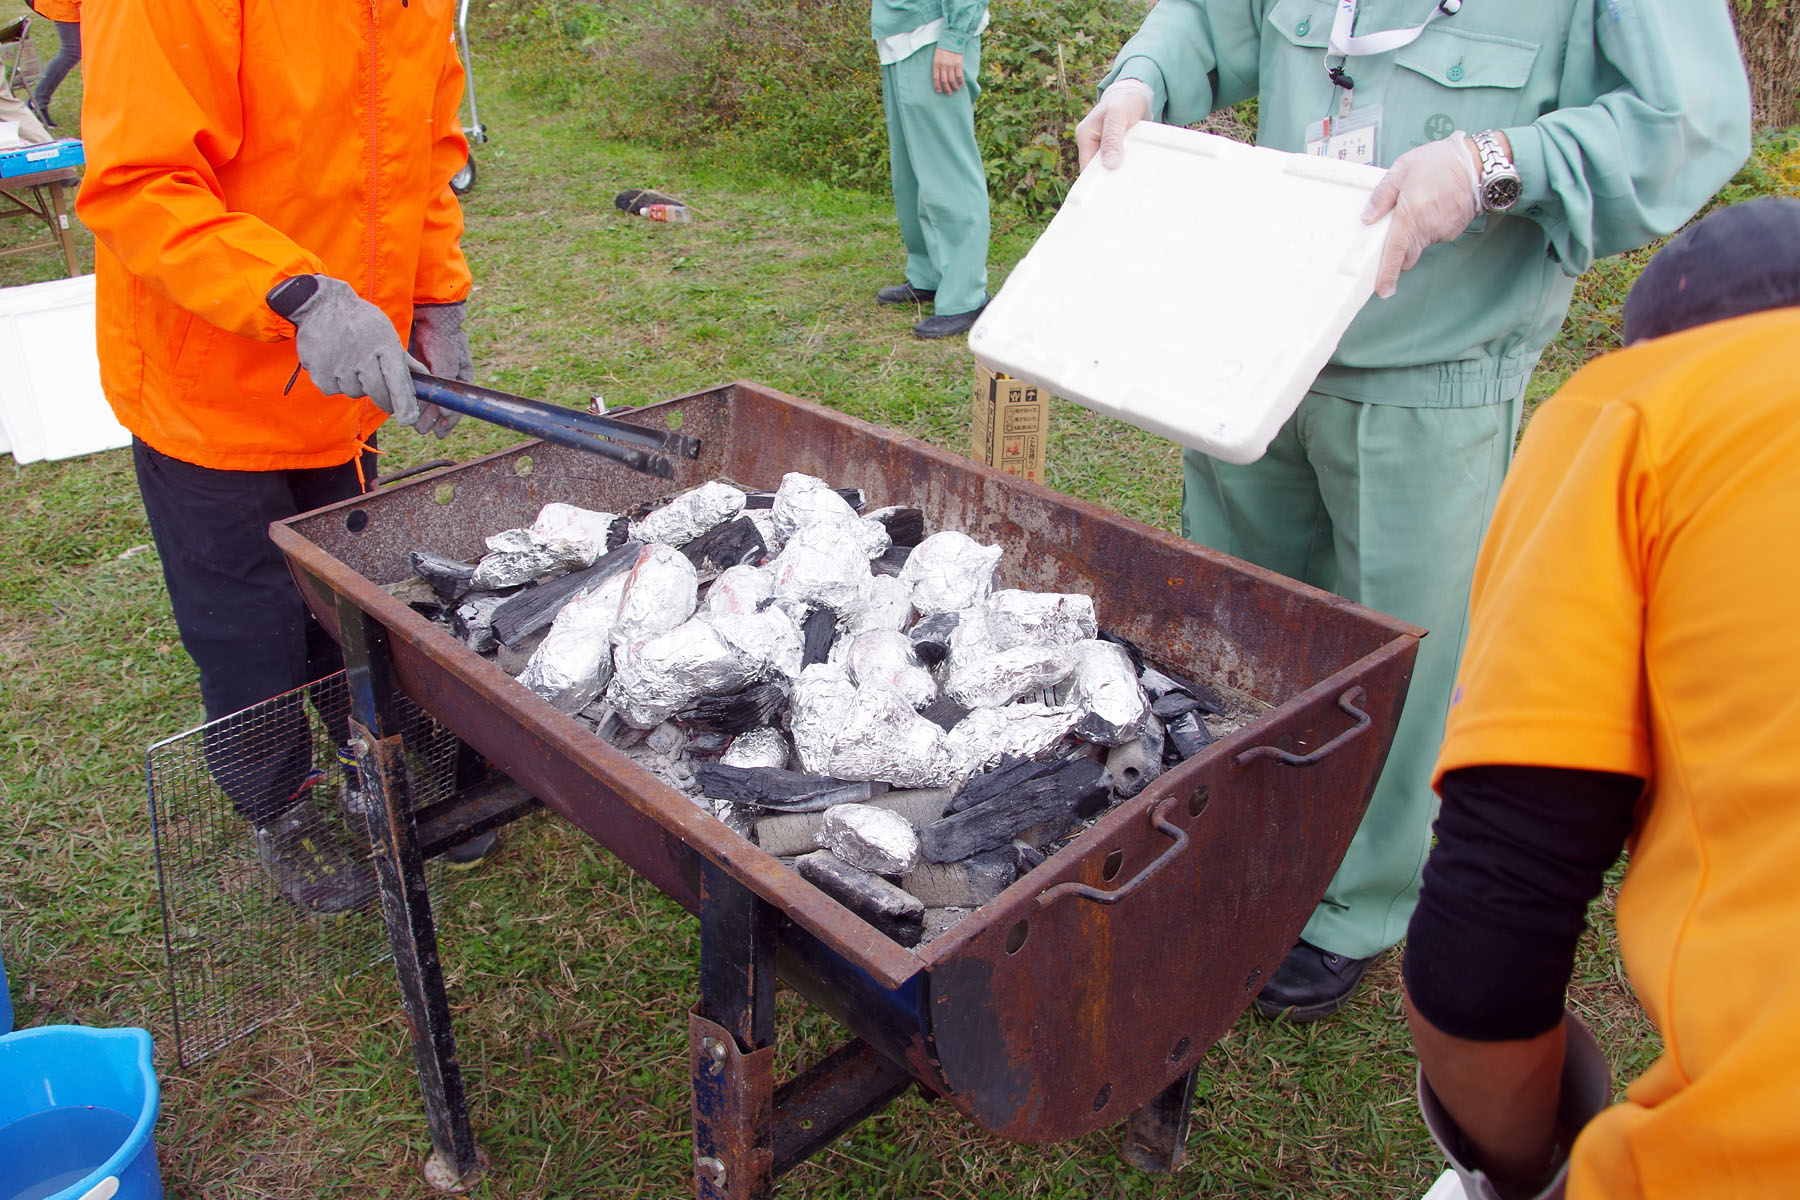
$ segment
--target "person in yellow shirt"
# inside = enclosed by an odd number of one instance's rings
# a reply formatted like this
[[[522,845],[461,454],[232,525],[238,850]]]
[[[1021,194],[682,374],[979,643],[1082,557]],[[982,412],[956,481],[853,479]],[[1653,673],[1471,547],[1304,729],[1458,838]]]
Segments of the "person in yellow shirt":
[[[1570,1199],[1676,1197],[1787,1198],[1800,1189],[1800,1109],[1791,1103],[1800,1069],[1800,959],[1790,951],[1800,926],[1800,742],[1800,636],[1794,618],[1800,571],[1800,201],[1788,196],[1720,210],[1675,239],[1649,263],[1624,306],[1626,349],[1588,364],[1533,417],[1477,562],[1468,641],[1436,770],[1442,808],[1403,968],[1426,1121],[1474,1198],[1566,1194]],[[1664,1043],[1661,1055],[1610,1108],[1610,1071],[1585,1029],[1564,1011],[1564,994],[1586,908],[1624,846],[1632,852],[1615,913],[1624,968]]]

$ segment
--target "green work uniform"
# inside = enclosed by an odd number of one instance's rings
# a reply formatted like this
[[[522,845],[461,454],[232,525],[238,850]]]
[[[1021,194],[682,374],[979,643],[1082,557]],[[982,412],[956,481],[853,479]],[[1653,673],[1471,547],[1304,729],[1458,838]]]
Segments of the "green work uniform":
[[[1436,802],[1428,785],[1462,642],[1472,562],[1510,455],[1522,397],[1539,355],[1565,316],[1576,276],[1597,257],[1638,247],[1681,226],[1745,160],[1749,146],[1748,88],[1726,6],[1716,0],[1467,0],[1398,50],[1349,58],[1354,113],[1380,112],[1377,164],[1458,131],[1502,130],[1510,141],[1524,193],[1510,214],[1481,214],[1458,239],[1429,247],[1389,300],[1372,299],[1352,324],[1307,397],[1259,462],[1235,467],[1189,450],[1184,456],[1184,534],[1428,628],[1392,750],[1350,851],[1302,936],[1320,948],[1355,959],[1375,954],[1401,938],[1414,905]],[[1337,3],[1332,0],[1162,0],[1119,54],[1107,79],[1138,78],[1152,88],[1152,118],[1189,125],[1215,109],[1257,97],[1259,145],[1303,151],[1309,125],[1338,110],[1339,94],[1323,61]],[[1362,0],[1355,34],[1418,27],[1437,6],[1436,0]]]
[[[980,33],[988,21],[986,0],[872,0],[871,27],[882,62],[882,84],[896,212],[907,252],[906,281],[916,289],[936,292],[935,310],[940,316],[971,312],[986,303],[989,206],[985,172],[974,136],[974,103],[979,94]],[[964,85],[948,95],[934,90],[933,63],[936,46],[963,56]]]

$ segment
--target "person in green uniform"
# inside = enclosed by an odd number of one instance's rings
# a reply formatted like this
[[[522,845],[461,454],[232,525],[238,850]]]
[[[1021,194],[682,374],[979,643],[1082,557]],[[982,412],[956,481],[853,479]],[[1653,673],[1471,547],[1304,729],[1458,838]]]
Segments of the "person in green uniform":
[[[967,332],[986,305],[989,206],[985,172],[974,135],[973,109],[979,92],[980,34],[989,24],[986,0],[871,0],[871,26],[879,57],[895,207],[908,257],[904,282],[879,289],[876,300],[887,305],[934,303],[934,314],[913,325],[917,338],[938,338]]]
[[[1749,155],[1749,91],[1726,3],[1711,0],[1162,0],[1120,52],[1077,136],[1081,161],[1117,165],[1127,129],[1146,118],[1184,126],[1251,97],[1258,100],[1257,143],[1285,151],[1320,153],[1390,168],[1364,219],[1393,215],[1375,291],[1296,411],[1258,462],[1239,466],[1184,452],[1183,535],[1427,628],[1389,758],[1346,857],[1295,946],[1255,1000],[1263,1014],[1310,1021],[1341,1008],[1374,958],[1401,939],[1415,905],[1436,802],[1429,783],[1465,631],[1469,587],[1477,549],[1511,456],[1528,380],[1542,350],[1564,320],[1576,277],[1597,258],[1639,247],[1682,226]]]

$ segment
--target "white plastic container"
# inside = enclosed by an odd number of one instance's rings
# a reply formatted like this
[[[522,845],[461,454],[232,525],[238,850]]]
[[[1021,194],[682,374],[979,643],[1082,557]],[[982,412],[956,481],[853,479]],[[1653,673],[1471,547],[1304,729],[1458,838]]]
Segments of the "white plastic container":
[[[1096,158],[1080,175],[1063,206],[970,332],[973,356],[991,369],[1024,378],[1057,395],[1230,462],[1253,462],[1296,408],[1372,290],[1388,220],[1365,226],[1360,217],[1383,169],[1259,148],[1191,130],[1145,122],[1129,131],[1120,166],[1107,170]]]
[[[0,453],[11,452],[19,465],[45,459],[61,459],[129,445],[131,435],[118,424],[100,388],[96,348],[94,276],[87,275],[0,290]]]

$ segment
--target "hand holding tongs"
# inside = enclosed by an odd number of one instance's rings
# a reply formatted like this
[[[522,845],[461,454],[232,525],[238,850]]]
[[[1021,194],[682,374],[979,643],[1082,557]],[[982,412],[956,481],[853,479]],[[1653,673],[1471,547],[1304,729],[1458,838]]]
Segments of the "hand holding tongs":
[[[673,465],[662,455],[632,446],[673,453],[691,459],[699,457],[700,441],[673,431],[660,431],[419,372],[411,373],[418,399],[443,408],[563,445],[608,457],[630,468],[665,479],[673,477]]]

